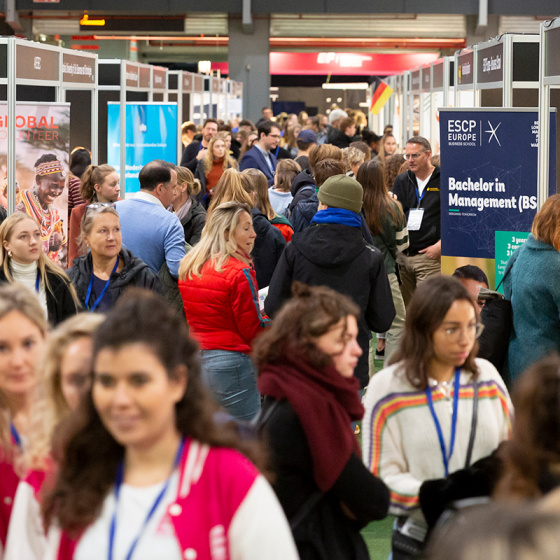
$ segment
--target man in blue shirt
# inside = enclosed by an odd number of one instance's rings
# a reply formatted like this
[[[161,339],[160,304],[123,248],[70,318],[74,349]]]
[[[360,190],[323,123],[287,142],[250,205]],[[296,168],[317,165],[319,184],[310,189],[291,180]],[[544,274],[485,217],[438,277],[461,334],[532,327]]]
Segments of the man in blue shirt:
[[[251,168],[257,169],[263,172],[267,178],[269,186],[274,185],[274,178],[277,165],[277,158],[270,152],[275,150],[278,146],[281,135],[281,131],[278,125],[272,121],[268,120],[263,122],[257,128],[258,138],[253,147],[245,153],[240,163],[240,171]]]
[[[185,256],[185,245],[184,230],[177,216],[166,209],[171,205],[177,183],[177,175],[173,164],[160,160],[154,160],[143,167],[139,174],[140,190],[130,198],[116,203],[121,225],[123,243],[133,254],[141,259],[158,274],[165,261],[172,276],[177,278],[180,260]]]

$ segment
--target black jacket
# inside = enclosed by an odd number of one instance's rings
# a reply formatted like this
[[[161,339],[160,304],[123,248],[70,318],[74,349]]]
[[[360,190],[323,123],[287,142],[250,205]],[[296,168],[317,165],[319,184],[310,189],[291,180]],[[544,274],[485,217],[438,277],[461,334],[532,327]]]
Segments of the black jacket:
[[[363,352],[354,373],[364,388],[369,381],[368,351],[371,332],[386,332],[390,327],[395,316],[395,310],[381,252],[364,241],[360,228],[337,224],[322,224],[311,226],[302,232],[293,235],[278,264],[270,283],[268,295],[265,301],[265,312],[272,317],[291,296],[291,285],[293,281],[300,281],[309,285],[325,285],[352,298],[360,309],[358,342]]]
[[[58,324],[81,311],[76,305],[70,291],[69,284],[61,277],[51,272],[47,271],[47,278],[52,291],[46,289],[46,296],[48,316],[49,323],[54,326]],[[0,268],[0,285],[8,282],[2,268]]]
[[[278,262],[286,245],[286,241],[279,229],[273,226],[262,212],[254,207],[251,212],[253,220],[253,226],[257,235],[252,255],[257,280],[258,288],[261,289],[268,286]]]
[[[419,207],[424,208],[421,227],[418,231],[408,230],[410,243],[408,253],[411,257],[420,251],[438,242],[441,238],[440,203],[440,168],[436,166],[423,192],[422,201],[418,204],[416,176],[409,170],[397,176],[392,189],[393,193],[401,204],[407,221],[410,209]]]
[[[194,174],[196,170],[198,162],[196,158],[198,154],[201,149],[201,143],[198,141],[192,141],[184,150],[180,164],[181,167],[186,167]]]
[[[295,207],[300,201],[308,199],[311,195],[315,193],[315,180],[312,174],[309,170],[302,170],[295,178],[292,184],[291,191],[293,198],[289,206],[289,212],[291,213]]]
[[[193,197],[191,206],[187,213],[180,222],[184,229],[185,242],[192,246],[194,246],[201,239],[201,233],[206,221],[206,211],[201,203]]]
[[[385,518],[389,504],[389,490],[381,480],[371,474],[357,455],[352,454],[342,472],[331,489],[323,495],[318,502],[298,525],[293,533],[301,560],[370,560],[367,549],[359,530],[371,521]],[[267,420],[264,429],[271,452],[271,457],[276,476],[274,489],[290,523],[313,495],[317,495],[319,491],[313,477],[313,461],[308,441],[300,421],[291,404],[285,400],[280,401]],[[343,513],[341,502],[350,510],[356,519],[352,520]],[[267,396],[264,403],[263,415],[274,400]],[[336,442],[333,442],[333,452],[336,452]]]
[[[122,247],[119,257],[124,261],[124,266],[120,273],[115,273],[111,276],[111,280],[108,291],[110,295],[112,306],[116,301],[128,287],[137,287],[149,289],[161,294],[162,290],[161,284],[157,275],[140,259],[136,257],[127,249]],[[77,293],[80,301],[87,307],[86,297],[92,271],[92,261],[91,252],[86,255],[75,259],[73,267],[68,270],[68,274]]]

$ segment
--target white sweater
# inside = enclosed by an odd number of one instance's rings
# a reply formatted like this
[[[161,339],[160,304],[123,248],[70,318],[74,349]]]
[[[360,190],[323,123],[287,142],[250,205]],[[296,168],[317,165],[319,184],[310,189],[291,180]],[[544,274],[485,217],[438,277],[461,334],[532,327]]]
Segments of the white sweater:
[[[429,409],[425,392],[414,389],[406,379],[400,361],[374,375],[369,384],[364,398],[365,414],[362,425],[363,459],[369,469],[386,483],[391,493],[390,513],[397,515],[419,514],[418,494],[422,482],[429,479],[443,478],[445,474],[442,453],[434,421]],[[494,366],[486,360],[476,359],[479,372],[478,380],[479,385],[478,421],[471,463],[491,454],[502,441],[510,437],[511,419],[513,409],[507,389]],[[460,393],[454,451],[449,462],[449,473],[464,468],[471,428],[473,399],[473,386],[470,373],[462,370],[460,380]],[[442,429],[445,445],[449,451],[452,412],[451,407],[452,398],[447,400],[438,388],[432,388],[432,397],[435,411]]]

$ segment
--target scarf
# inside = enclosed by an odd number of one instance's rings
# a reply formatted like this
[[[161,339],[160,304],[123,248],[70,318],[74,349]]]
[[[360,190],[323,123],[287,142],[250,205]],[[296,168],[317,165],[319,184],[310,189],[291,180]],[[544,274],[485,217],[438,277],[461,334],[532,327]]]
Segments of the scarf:
[[[318,224],[335,224],[348,225],[346,226],[361,228],[362,223],[359,214],[349,210],[338,208],[330,208],[318,211],[311,221]]]
[[[364,411],[359,395],[359,381],[355,378],[345,378],[332,366],[328,366],[321,370],[314,369],[303,357],[294,356],[275,363],[265,364],[260,368],[258,386],[260,393],[278,400],[286,399],[292,406],[305,432],[313,461],[314,480],[321,491],[326,492],[334,485],[353,452],[360,456],[360,450],[350,423],[362,418]]]

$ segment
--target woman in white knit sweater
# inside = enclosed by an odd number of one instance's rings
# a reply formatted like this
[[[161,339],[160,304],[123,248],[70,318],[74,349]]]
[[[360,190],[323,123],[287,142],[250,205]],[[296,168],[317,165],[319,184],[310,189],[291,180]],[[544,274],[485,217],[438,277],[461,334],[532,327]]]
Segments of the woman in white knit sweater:
[[[509,394],[496,369],[487,361],[475,358],[478,346],[475,340],[481,331],[475,303],[466,290],[456,279],[441,276],[430,279],[418,287],[407,310],[406,326],[400,350],[390,366],[376,374],[370,381],[364,401],[366,411],[363,422],[363,457],[370,470],[387,484],[391,493],[390,512],[399,517],[393,539],[393,555],[398,558],[399,542],[406,541],[421,548],[427,532],[448,503],[461,498],[487,495],[491,492],[497,459],[487,459],[504,439],[509,437],[512,408]]]

